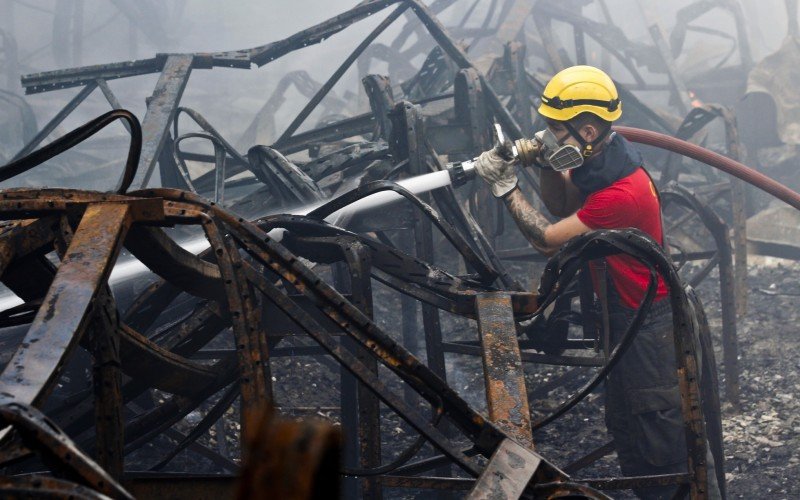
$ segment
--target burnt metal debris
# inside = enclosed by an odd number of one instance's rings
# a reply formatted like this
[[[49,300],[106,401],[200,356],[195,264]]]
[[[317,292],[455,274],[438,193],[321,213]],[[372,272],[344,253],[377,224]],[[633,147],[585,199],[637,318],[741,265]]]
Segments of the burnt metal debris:
[[[69,189],[17,188],[0,191],[0,281],[23,302],[0,313],[2,339],[0,492],[95,498],[232,496],[247,498],[279,491],[286,498],[324,497],[340,486],[347,497],[379,498],[396,488],[468,493],[469,498],[607,498],[603,491],[669,484],[679,485],[679,495],[707,498],[708,451],[713,455],[724,496],[724,460],[717,374],[708,323],[693,288],[719,268],[726,400],[738,403],[736,315],[746,309],[746,252],[744,184],[708,170],[690,170],[681,154],[651,151],[665,203],[669,244],[666,251],[637,231],[597,231],[575,239],[546,264],[538,292],[526,291],[509,269],[509,261],[545,260],[527,248],[500,248],[505,222],[502,207],[476,182],[465,195],[450,186],[416,195],[396,181],[444,169],[446,161],[464,160],[492,146],[490,122],[497,120],[512,139],[529,135],[536,127],[535,107],[544,77],[526,68],[533,51],[551,71],[587,61],[587,37],[628,70],[633,83],[619,83],[629,125],[658,130],[683,139],[702,140],[707,125],[719,117],[725,125],[727,156],[741,157],[735,117],[727,106],[693,103],[688,91],[709,76],[686,81],[674,65],[692,20],[714,7],[731,14],[740,33],[700,32],[731,40],[731,51],[710,73],[736,75],[718,85],[742,85],[753,62],[737,2],[696,2],[680,11],[676,28],[668,37],[655,19],[647,20],[652,44],[630,41],[619,27],[580,15],[584,2],[493,1],[481,29],[465,27],[478,2],[468,5],[461,25],[445,28],[436,16],[456,1],[372,0],[283,40],[241,51],[158,55],[148,59],[38,73],[21,77],[27,94],[75,87],[81,89],[38,133],[25,104],[1,95],[21,109],[29,141],[0,172],[2,181],[27,172],[120,118],[132,137],[126,166],[113,193]],[[659,274],[669,284],[689,467],[685,473],[653,477],[580,477],[583,470],[615,450],[611,442],[560,468],[536,451],[534,432],[557,420],[592,392],[626,351],[651,303]],[[323,84],[301,71],[285,75],[235,146],[198,111],[180,105],[193,70],[261,66],[325,39],[389,7],[393,9]],[[589,261],[623,251],[649,267],[652,281],[636,317],[618,347],[608,347],[581,270]],[[273,407],[283,382],[272,364],[287,357],[308,359],[334,371],[332,392],[344,436],[331,424],[281,421]],[[525,366],[597,367],[586,384],[544,418],[532,418],[533,387],[525,387]],[[362,81],[370,112],[343,117],[344,101],[331,90],[352,65],[367,74],[373,59],[408,77],[397,83],[382,75],[366,74]],[[447,352],[481,359],[486,398],[486,416],[448,383]],[[158,72],[142,123],[120,106],[107,81]],[[114,110],[37,150],[56,128],[97,88]],[[380,422],[390,417],[406,423],[419,437],[387,462]],[[391,336],[376,318],[377,285],[398,295],[399,336]],[[393,218],[377,212],[347,212],[358,200],[388,190],[407,200],[392,206]],[[220,474],[161,473],[186,449],[209,461]],[[273,119],[291,85],[310,100],[282,132]],[[163,444],[147,473],[130,469],[125,461],[155,440]],[[472,320],[469,339],[453,340],[443,336],[443,315]],[[656,90],[670,93],[672,111],[648,107],[632,90]],[[501,43],[502,53],[479,59],[472,53],[488,37]],[[189,138],[210,141],[214,155],[185,151],[180,144]],[[572,27],[575,57],[559,43],[554,24]],[[403,16],[410,18],[391,44],[372,43]],[[320,106],[329,118],[300,133],[301,127]],[[125,15],[137,23],[145,11],[114,2]],[[435,48],[407,41],[424,31],[435,41]],[[178,123],[182,114],[202,131],[182,133]],[[639,68],[664,76],[667,83],[649,84]],[[147,36],[163,41],[163,25],[154,23]],[[525,171],[523,181],[538,194],[537,179]],[[198,176],[187,161],[212,166]],[[420,54],[426,59],[418,71],[407,62]],[[200,443],[213,429],[216,446]],[[276,138],[269,146],[256,143],[264,135]],[[469,53],[459,39],[472,40]],[[738,66],[725,65],[738,53]]]

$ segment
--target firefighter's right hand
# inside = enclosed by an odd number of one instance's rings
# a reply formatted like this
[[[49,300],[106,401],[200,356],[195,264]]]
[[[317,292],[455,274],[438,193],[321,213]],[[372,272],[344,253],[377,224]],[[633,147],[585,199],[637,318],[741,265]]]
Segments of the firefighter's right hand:
[[[495,197],[502,198],[513,190],[516,186],[518,182],[515,165],[516,161],[504,159],[494,148],[483,153],[478,157],[475,167],[477,173],[490,187],[492,192]]]

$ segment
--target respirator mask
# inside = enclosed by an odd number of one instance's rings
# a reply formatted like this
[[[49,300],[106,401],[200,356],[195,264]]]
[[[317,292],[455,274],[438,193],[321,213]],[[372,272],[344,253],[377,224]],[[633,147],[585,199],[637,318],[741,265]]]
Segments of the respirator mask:
[[[540,144],[540,156],[549,167],[556,171],[564,171],[573,169],[582,166],[584,161],[584,156],[577,146],[569,144],[560,144],[556,137],[550,129],[545,129],[535,133],[534,137]]]

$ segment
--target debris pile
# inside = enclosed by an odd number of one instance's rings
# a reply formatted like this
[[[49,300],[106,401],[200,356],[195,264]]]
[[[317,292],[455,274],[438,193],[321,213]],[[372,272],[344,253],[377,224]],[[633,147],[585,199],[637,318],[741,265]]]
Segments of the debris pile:
[[[738,2],[692,2],[679,9],[669,36],[658,19],[642,8],[650,40],[631,37],[613,21],[604,2],[490,2],[394,0],[368,0],[339,15],[278,41],[250,49],[210,53],[160,53],[145,59],[22,75],[27,95],[75,88],[75,96],[40,129],[25,98],[4,92],[2,105],[19,117],[0,145],[6,157],[0,179],[26,186],[0,190],[0,279],[4,286],[0,316],[0,416],[3,421],[0,490],[97,497],[198,496],[199,492],[248,498],[290,481],[289,491],[318,498],[341,486],[344,497],[380,498],[450,490],[476,498],[501,490],[504,498],[598,497],[647,484],[676,484],[682,494],[704,499],[707,445],[734,495],[752,483],[756,465],[794,468],[799,421],[793,415],[797,377],[796,342],[780,350],[773,323],[789,337],[796,307],[774,308],[794,294],[793,280],[764,267],[748,277],[747,250],[793,258],[793,240],[775,240],[756,214],[757,237],[747,241],[747,217],[761,206],[748,190],[763,189],[798,208],[799,195],[740,165],[791,139],[792,107],[759,76],[792,55],[755,61]],[[492,148],[495,122],[514,140],[545,127],[534,111],[548,75],[571,64],[610,65],[612,59],[631,80],[618,82],[626,117],[618,133],[646,143],[646,129],[675,137],[644,149],[663,196],[669,247],[665,250],[635,230],[593,232],[575,239],[548,262],[524,245],[497,202],[480,183],[448,182],[412,189],[409,182]],[[599,416],[601,383],[638,331],[632,327],[618,347],[606,351],[580,270],[588,261],[619,252],[630,254],[670,283],[690,471],[659,477],[620,477]],[[261,67],[327,40],[374,15],[382,19],[323,84],[302,71],[285,74],[238,139],[211,122],[207,111],[180,105],[191,75],[204,69]],[[111,172],[99,152],[77,154],[74,147],[120,118],[131,140],[123,172]],[[681,70],[688,32],[730,40],[730,50],[705,71]],[[159,74],[141,122],[122,108],[108,81]],[[48,142],[67,116],[98,90],[115,110]],[[358,68],[364,107],[356,112],[332,90],[351,67]],[[291,87],[309,100],[288,125],[274,120]],[[713,9],[733,19],[734,34],[692,24]],[[92,190],[43,187],[76,177]],[[738,133],[737,112],[744,130],[772,123],[776,134]],[[522,169],[524,189],[538,196],[538,177]],[[13,43],[4,43],[5,72],[15,74]],[[388,191],[397,201],[367,209],[367,201]],[[440,21],[458,7],[465,12],[460,23],[446,26]],[[119,4],[126,17],[146,23],[147,15]],[[658,92],[666,105],[650,106],[642,93]],[[710,320],[697,296],[683,284],[700,289]],[[775,485],[775,493],[790,493],[797,485]],[[400,28],[388,43],[380,36],[391,28]],[[764,102],[777,110],[763,117]],[[775,389],[764,401],[760,387]],[[596,7],[604,20],[585,13]]]

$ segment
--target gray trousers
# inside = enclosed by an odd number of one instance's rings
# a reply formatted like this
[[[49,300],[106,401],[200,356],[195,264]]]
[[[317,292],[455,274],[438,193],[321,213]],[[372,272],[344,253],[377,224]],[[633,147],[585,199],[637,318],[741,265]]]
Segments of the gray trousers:
[[[628,350],[619,361],[606,380],[606,408],[605,419],[607,428],[614,439],[620,466],[624,475],[630,476],[684,473],[688,470],[686,444],[677,378],[671,312],[661,300],[648,315]],[[617,345],[636,311],[621,306],[612,292],[609,314],[612,345]],[[672,499],[677,486],[638,489],[634,492],[642,499]],[[709,451],[709,498],[719,498],[718,487],[714,475],[713,460]]]

